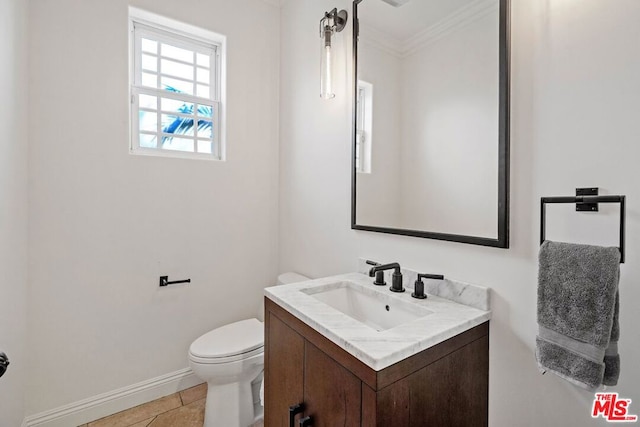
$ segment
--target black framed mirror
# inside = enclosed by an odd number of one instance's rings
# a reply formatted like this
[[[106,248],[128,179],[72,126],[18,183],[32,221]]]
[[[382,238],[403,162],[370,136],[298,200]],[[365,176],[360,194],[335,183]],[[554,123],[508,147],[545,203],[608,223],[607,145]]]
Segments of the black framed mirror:
[[[354,107],[353,116],[352,208],[351,215],[352,229],[420,237],[503,248],[509,247],[509,129],[510,125],[509,62],[509,0],[354,0],[353,5]]]

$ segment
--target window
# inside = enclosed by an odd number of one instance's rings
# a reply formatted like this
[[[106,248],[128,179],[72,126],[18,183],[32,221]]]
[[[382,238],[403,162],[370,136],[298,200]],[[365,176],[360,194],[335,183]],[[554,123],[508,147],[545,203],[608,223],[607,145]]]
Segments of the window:
[[[371,158],[372,136],[372,115],[373,93],[373,85],[364,81],[359,80],[358,85],[357,108],[355,146],[356,172],[361,173],[371,173]]]
[[[131,47],[131,153],[213,159],[223,159],[223,131],[222,127],[223,89],[222,66],[224,37],[142,11],[130,8]]]

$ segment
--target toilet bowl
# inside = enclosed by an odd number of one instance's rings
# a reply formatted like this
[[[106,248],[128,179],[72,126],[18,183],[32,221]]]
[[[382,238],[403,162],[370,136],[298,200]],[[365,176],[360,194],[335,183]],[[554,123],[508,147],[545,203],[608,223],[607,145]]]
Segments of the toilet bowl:
[[[228,324],[208,332],[195,340],[190,346],[188,355],[189,364],[195,375],[207,382],[207,391],[204,427],[248,427],[255,421],[251,383],[264,370],[264,324],[257,319],[253,318]],[[310,279],[295,273],[286,273],[279,276],[277,285],[291,283]]]
[[[207,382],[208,386],[205,411],[205,427],[247,427],[253,423],[254,415],[251,382],[263,371],[264,361],[264,352],[263,323],[256,319],[248,319],[220,327],[205,334],[193,342],[189,350],[189,364],[195,375]]]

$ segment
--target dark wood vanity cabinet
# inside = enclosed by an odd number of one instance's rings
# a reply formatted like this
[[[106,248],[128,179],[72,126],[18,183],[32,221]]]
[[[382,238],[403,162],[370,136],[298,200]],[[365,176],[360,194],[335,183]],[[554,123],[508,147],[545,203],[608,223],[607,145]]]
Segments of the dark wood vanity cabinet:
[[[488,365],[489,331],[488,322],[482,324],[380,371],[375,371],[269,299],[265,297],[265,427],[299,427],[301,418],[311,417],[311,425],[315,427],[357,426],[376,427],[418,427],[423,426],[446,427],[450,426],[471,427],[488,425]],[[289,407],[303,403],[304,411],[295,416],[294,423],[290,424]]]

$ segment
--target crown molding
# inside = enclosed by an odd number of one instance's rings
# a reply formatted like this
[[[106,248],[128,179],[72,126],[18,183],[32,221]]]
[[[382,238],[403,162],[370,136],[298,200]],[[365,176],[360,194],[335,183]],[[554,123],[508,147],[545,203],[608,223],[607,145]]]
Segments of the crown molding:
[[[492,13],[499,11],[499,3],[495,0],[477,0],[449,15],[435,24],[418,33],[405,41],[403,47],[403,56],[409,56],[440,39],[458,31],[483,18]]]
[[[364,24],[361,21],[360,37],[360,41],[380,49],[394,56],[401,58],[409,56],[440,39],[464,28],[476,21],[499,11],[499,3],[495,0],[476,0],[470,4],[461,8],[434,24],[405,40],[400,40],[389,35],[385,32]]]

